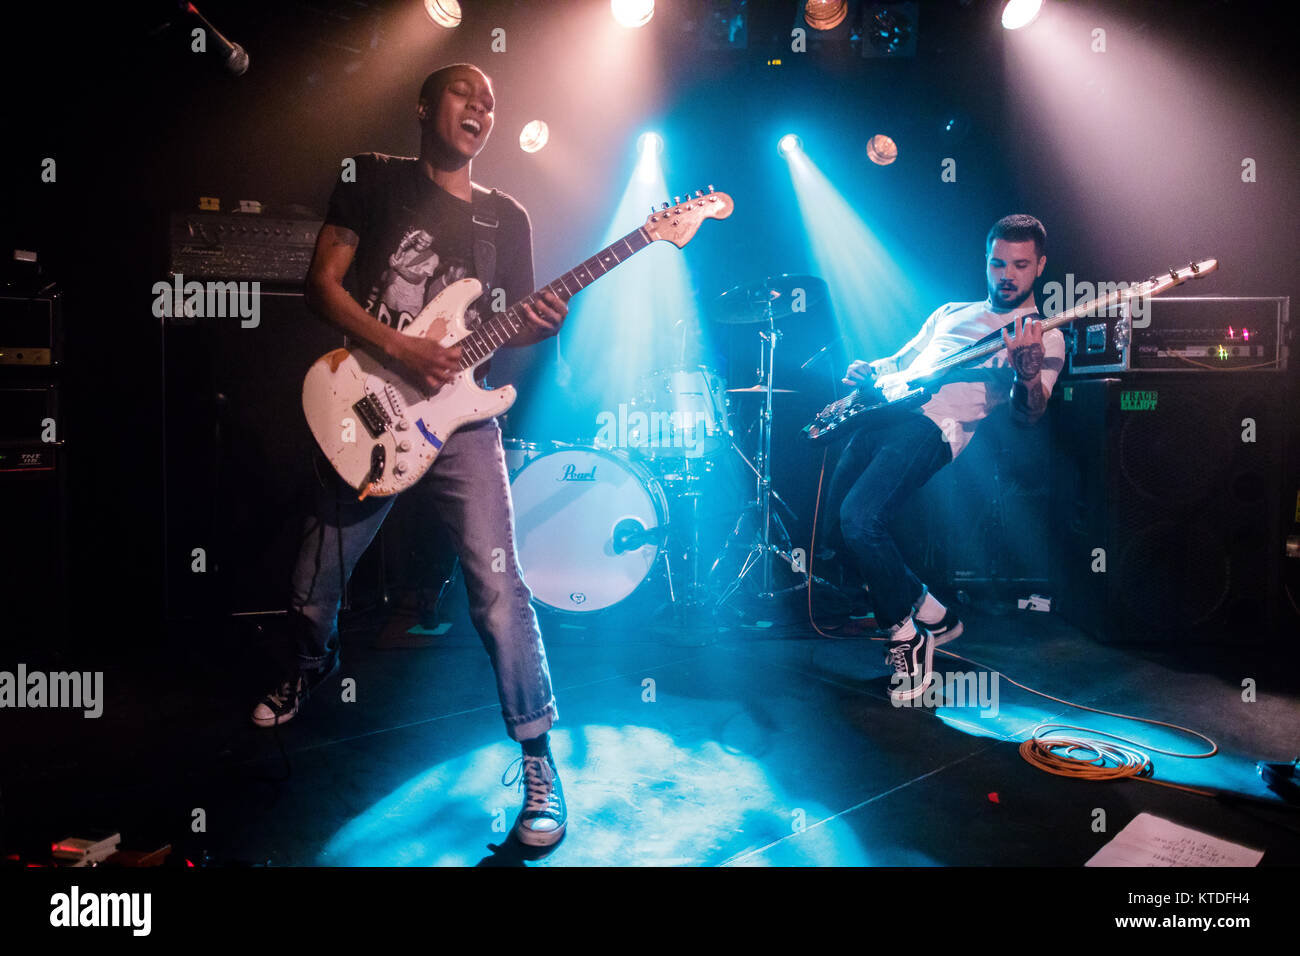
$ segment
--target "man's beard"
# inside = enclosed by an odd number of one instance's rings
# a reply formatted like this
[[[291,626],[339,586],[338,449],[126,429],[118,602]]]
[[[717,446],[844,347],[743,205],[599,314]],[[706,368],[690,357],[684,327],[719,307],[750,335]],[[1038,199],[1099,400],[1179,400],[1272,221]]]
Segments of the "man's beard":
[[[1007,301],[1002,300],[999,295],[999,290],[997,286],[989,284],[990,302],[998,309],[1005,311],[1011,311],[1017,308],[1029,298],[1033,293],[1033,288],[1032,284],[1025,292],[1013,300]]]

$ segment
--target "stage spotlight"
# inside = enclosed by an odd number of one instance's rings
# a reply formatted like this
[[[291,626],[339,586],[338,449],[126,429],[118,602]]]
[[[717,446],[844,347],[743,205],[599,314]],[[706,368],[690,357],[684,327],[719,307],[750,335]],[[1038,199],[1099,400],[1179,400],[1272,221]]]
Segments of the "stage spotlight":
[[[885,134],[876,134],[869,142],[867,146],[867,153],[872,162],[882,166],[890,164],[895,161],[898,155],[898,148],[894,140]]]
[[[802,149],[802,141],[796,134],[787,134],[778,141],[778,152],[783,156],[788,156],[792,153]]]
[[[645,132],[638,137],[637,146],[638,154],[644,155],[648,151],[650,155],[657,156],[662,154],[664,147],[664,143],[662,137],[658,134],[654,132]]]
[[[848,5],[847,0],[806,0],[804,15],[805,22],[814,29],[824,31],[833,29],[845,20],[848,12]]]
[[[924,314],[925,303],[917,283],[925,271],[861,215],[868,203],[848,198],[836,188],[804,149],[791,152],[786,158],[813,265],[812,271],[828,282],[833,317],[846,349],[853,354],[887,355],[903,344],[903,330],[888,316]],[[860,178],[860,159],[843,164],[843,174],[847,179]]]
[[[664,150],[664,141],[658,133],[652,132],[645,132],[638,137],[637,144],[638,159],[634,173],[634,179],[641,184],[662,183],[663,175],[660,158]]]
[[[458,0],[424,0],[424,9],[434,24],[447,28],[454,28],[460,25],[462,18],[461,6]]]
[[[650,21],[654,13],[654,0],[611,0],[611,12],[615,20],[623,27],[632,28],[641,27]]]
[[[549,130],[547,124],[541,120],[534,120],[524,125],[519,138],[520,146],[525,152],[534,153],[543,148],[549,140]]]
[[[1014,30],[1028,26],[1038,17],[1042,7],[1042,0],[1008,0],[1003,9],[1001,20],[1002,25],[1005,29]]]

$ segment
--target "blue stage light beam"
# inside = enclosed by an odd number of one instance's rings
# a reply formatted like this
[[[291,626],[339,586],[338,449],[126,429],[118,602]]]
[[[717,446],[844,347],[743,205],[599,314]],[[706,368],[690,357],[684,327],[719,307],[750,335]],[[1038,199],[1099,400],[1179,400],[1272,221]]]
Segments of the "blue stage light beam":
[[[869,227],[801,147],[784,150],[811,251],[821,277],[827,282],[836,321],[849,354],[867,360],[894,352],[914,335],[929,312],[914,282],[919,271],[900,254],[891,255]]]
[[[552,385],[569,393],[559,405],[586,409],[587,421],[571,422],[570,427],[582,426],[582,437],[591,437],[599,431],[596,416],[605,411],[618,415],[618,405],[636,400],[638,384],[652,371],[678,365],[700,365],[701,358],[698,308],[684,252],[669,243],[656,242],[574,297],[561,341],[560,376]],[[639,153],[616,211],[599,245],[610,244],[645,223],[652,207],[671,200],[662,167],[662,138],[656,132],[639,136]],[[542,427],[549,400],[541,394],[533,424]]]
[[[877,862],[861,843],[852,825],[814,797],[797,779],[784,786],[758,757],[711,739],[685,741],[658,728],[634,725],[590,724],[551,732],[551,743],[567,792],[571,833],[554,863],[572,866],[693,866],[713,864],[770,865],[867,866]],[[502,773],[520,753],[505,741],[484,746],[422,769],[387,793],[373,795],[373,802],[341,827],[320,851],[316,862],[329,866],[472,866],[482,858],[488,839],[504,844],[521,799],[515,788],[502,788]],[[736,715],[728,702],[699,701],[721,727]],[[646,839],[640,827],[628,826],[631,817],[654,829],[655,839]],[[792,827],[792,809],[799,808],[801,828]],[[654,793],[647,793],[646,781],[655,781]]]

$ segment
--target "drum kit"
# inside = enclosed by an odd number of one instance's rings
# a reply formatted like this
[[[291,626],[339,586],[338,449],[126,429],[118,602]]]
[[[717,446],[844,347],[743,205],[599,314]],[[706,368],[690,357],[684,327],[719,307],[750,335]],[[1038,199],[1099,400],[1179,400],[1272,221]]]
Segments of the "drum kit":
[[[706,313],[715,323],[756,327],[759,344],[758,383],[733,389],[712,367],[679,365],[656,370],[637,381],[635,394],[606,420],[597,439],[590,444],[538,443],[507,439],[503,443],[515,512],[516,543],[521,569],[537,603],[550,610],[583,615],[610,609],[631,597],[661,568],[669,602],[677,612],[716,611],[745,585],[760,598],[776,597],[777,558],[799,581],[786,591],[808,586],[808,575],[795,553],[777,507],[796,517],[772,486],[772,423],[775,398],[793,391],[774,387],[775,353],[782,334],[778,324],[816,305],[826,295],[825,281],[809,275],[781,275],[729,290],[711,303]],[[700,503],[707,475],[725,463],[752,478],[753,493],[708,569],[702,545]],[[745,454],[733,428],[732,395],[739,409],[750,410],[743,398],[759,399],[749,430],[758,432],[753,456]]]

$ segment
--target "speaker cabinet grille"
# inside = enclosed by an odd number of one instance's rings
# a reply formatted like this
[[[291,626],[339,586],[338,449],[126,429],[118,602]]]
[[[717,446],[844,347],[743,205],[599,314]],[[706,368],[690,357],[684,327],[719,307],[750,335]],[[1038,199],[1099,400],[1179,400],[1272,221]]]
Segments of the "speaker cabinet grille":
[[[1056,419],[1057,452],[1054,479],[1055,513],[1066,519],[1058,552],[1065,591],[1060,607],[1068,619],[1101,638],[1134,642],[1237,641],[1263,638],[1275,628],[1283,544],[1281,487],[1287,429],[1284,379],[1281,375],[1244,373],[1167,373],[1066,383]]]
[[[259,324],[246,328],[236,318],[200,318],[164,323],[165,481],[165,572],[168,618],[281,611],[287,606],[289,577],[313,476],[312,439],[301,408],[302,380],[309,366],[321,355],[344,344],[343,334],[308,312],[299,293],[262,292]],[[194,549],[203,549],[204,571],[195,571]]]

